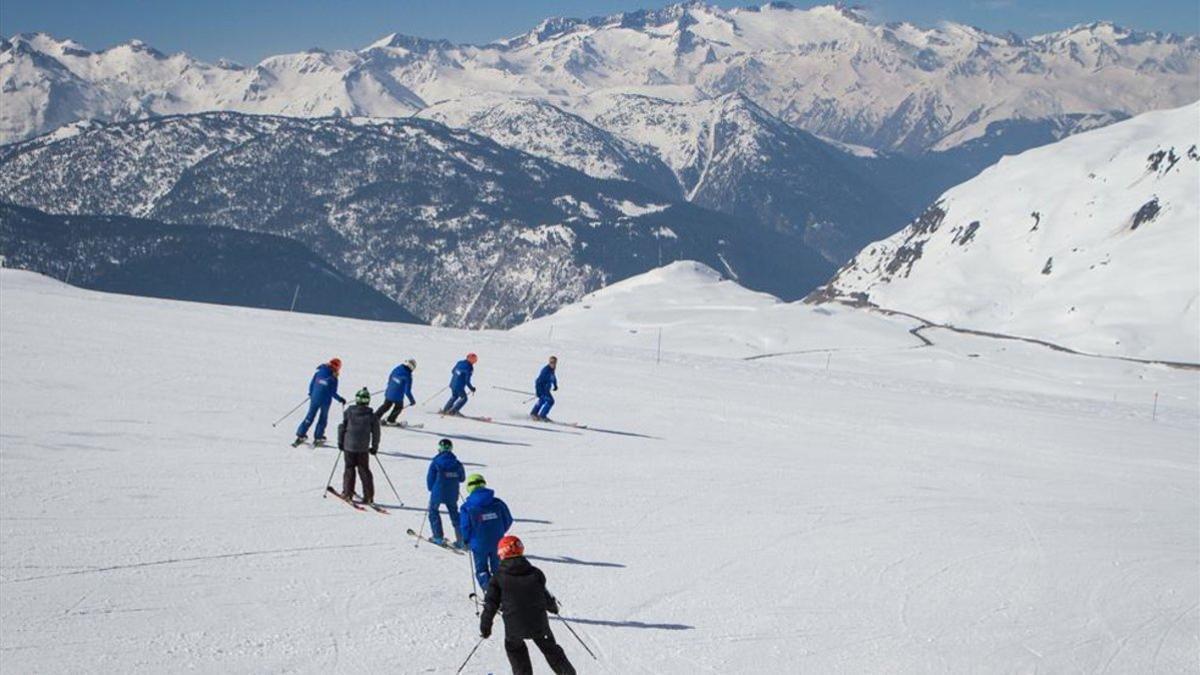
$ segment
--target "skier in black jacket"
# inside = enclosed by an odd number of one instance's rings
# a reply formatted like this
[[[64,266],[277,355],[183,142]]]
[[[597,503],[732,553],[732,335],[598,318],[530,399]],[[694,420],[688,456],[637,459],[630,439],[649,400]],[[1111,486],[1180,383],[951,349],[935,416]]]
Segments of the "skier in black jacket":
[[[373,504],[374,488],[369,462],[370,456],[377,453],[381,436],[381,425],[370,406],[370,391],[364,387],[358,391],[355,397],[355,404],[345,410],[343,422],[338,426],[338,448],[344,452],[344,468],[342,497],[348,501],[354,497],[356,468],[362,481],[363,489],[363,501],[368,504]]]
[[[494,618],[497,611],[502,613],[505,629],[505,649],[514,675],[532,675],[533,670],[525,640],[531,638],[543,654],[554,673],[558,675],[575,675],[575,670],[550,630],[547,613],[558,614],[557,600],[547,591],[545,575],[524,557],[524,546],[519,538],[509,535],[499,540],[498,551],[501,561],[499,569],[488,584],[481,617],[480,632],[483,638],[490,637]]]

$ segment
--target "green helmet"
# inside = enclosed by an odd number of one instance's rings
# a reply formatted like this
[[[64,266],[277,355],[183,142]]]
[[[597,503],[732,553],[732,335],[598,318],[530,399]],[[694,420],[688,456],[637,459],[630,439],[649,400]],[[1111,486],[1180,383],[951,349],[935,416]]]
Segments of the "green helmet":
[[[363,387],[356,393],[355,398],[356,403],[362,405],[366,405],[370,403],[371,395],[367,387]]]
[[[451,440],[447,438],[442,438],[438,443],[438,452],[445,452],[453,450],[453,444]]]
[[[486,482],[482,474],[474,473],[467,476],[466,485],[467,494],[472,493],[475,489],[486,485]]]

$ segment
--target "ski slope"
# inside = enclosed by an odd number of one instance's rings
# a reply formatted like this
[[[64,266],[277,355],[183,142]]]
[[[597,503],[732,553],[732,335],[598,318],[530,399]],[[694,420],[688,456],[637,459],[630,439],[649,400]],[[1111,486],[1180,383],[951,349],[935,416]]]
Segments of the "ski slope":
[[[1197,372],[1060,354],[1029,345],[927,331],[935,346],[920,347],[906,323],[857,315],[796,317],[794,331],[821,319],[826,335],[755,346],[758,351],[835,341],[840,320],[856,350],[810,353],[745,360],[748,351],[697,352],[713,322],[669,307],[661,364],[651,344],[625,344],[560,319],[555,331],[471,332],[82,292],[33,274],[2,270],[0,285],[0,657],[5,672],[364,672],[453,673],[478,639],[466,559],[411,542],[403,530],[419,526],[427,460],[442,434],[512,507],[520,534],[582,637],[600,658],[593,662],[557,620],[554,631],[581,673],[878,672],[1190,672],[1198,663],[1200,539]],[[505,424],[440,419],[423,406],[411,414],[422,430],[385,429],[380,458],[407,508],[383,517],[320,498],[335,452],[288,445],[296,416],[274,429],[270,423],[302,398],[314,365],[337,354],[345,361],[341,390],[382,387],[389,369],[408,355],[418,359],[414,394],[423,401],[445,384],[450,365],[468,350],[478,352],[477,395],[465,410]],[[495,388],[527,389],[548,352],[560,356],[557,416],[620,433],[533,426],[523,420],[522,395]],[[759,313],[786,310],[759,296],[743,313],[745,336],[727,326],[719,340],[752,344]],[[463,672],[508,672],[498,629]],[[678,292],[703,298],[716,285],[733,306],[747,297],[694,271]],[[609,316],[647,315],[652,297],[632,289]],[[378,501],[395,503],[386,479],[376,469]]]

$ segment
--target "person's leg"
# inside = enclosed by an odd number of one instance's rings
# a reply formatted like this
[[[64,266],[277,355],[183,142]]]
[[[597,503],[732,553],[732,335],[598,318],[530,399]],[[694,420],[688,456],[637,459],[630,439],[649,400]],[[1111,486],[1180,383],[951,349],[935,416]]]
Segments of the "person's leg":
[[[315,401],[310,400],[308,411],[306,415],[299,425],[296,432],[296,437],[306,437],[307,433],[315,418],[317,413],[320,408],[319,404]]]
[[[533,671],[531,662],[528,650],[523,640],[508,640],[506,639],[504,643],[505,651],[511,666],[513,675],[532,675]]]
[[[547,393],[542,400],[542,406],[539,415],[544,418],[547,417],[550,410],[556,402],[551,394]]]
[[[392,401],[386,398],[384,402],[374,413],[376,418],[382,419],[383,415],[394,405]]]
[[[472,551],[472,558],[479,587],[479,592],[484,592],[487,588],[491,576],[488,569],[488,556],[486,552]]]
[[[444,406],[442,412],[444,413],[448,413],[452,411],[454,406],[462,392],[457,389],[451,389],[451,394],[449,399]]]
[[[342,497],[349,499],[352,498],[355,488],[355,472],[356,462],[354,453],[347,452],[343,452],[343,464],[344,464]]]
[[[462,546],[463,538],[460,530],[459,521],[459,513],[457,504],[455,500],[452,500],[445,502],[448,512],[451,524],[455,532],[455,539],[456,545]]]
[[[530,412],[531,417],[538,417],[540,409],[542,405],[544,396],[538,395]]]
[[[330,401],[321,406],[318,416],[316,426],[314,433],[314,438],[319,439],[325,438],[325,432],[328,420],[328,413],[332,401]]]
[[[465,389],[459,392],[457,399],[457,401],[452,409],[454,413],[460,412],[467,402],[468,401],[468,397]]]
[[[489,577],[496,574],[498,572],[500,564],[500,560],[497,549],[493,548],[488,554],[487,557],[489,568]]]
[[[365,503],[374,503],[374,491],[373,476],[370,467],[370,459],[371,455],[368,453],[356,453],[359,455],[358,466],[359,475],[363,486],[363,495]]]
[[[542,653],[551,669],[557,675],[575,675],[576,671],[568,659],[563,649],[556,641],[552,634],[548,632],[546,637],[540,638],[535,638],[534,641],[536,645]]]
[[[430,524],[430,528],[431,538],[436,540],[444,538],[444,534],[439,511],[440,502],[437,496],[431,492],[428,507],[428,517]]]
[[[389,403],[393,405],[392,411],[388,419],[388,424],[395,424],[399,415],[400,415],[403,409],[403,400],[396,402],[389,401]]]

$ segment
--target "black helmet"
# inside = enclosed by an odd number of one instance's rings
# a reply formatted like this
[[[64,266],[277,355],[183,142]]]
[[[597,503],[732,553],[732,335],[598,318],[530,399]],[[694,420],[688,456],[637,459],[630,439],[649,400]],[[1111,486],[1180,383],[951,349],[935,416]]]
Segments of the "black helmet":
[[[442,438],[438,443],[438,452],[444,452],[452,450],[453,444],[451,440],[447,438]]]

